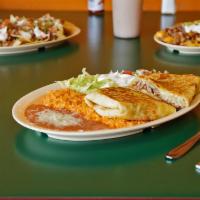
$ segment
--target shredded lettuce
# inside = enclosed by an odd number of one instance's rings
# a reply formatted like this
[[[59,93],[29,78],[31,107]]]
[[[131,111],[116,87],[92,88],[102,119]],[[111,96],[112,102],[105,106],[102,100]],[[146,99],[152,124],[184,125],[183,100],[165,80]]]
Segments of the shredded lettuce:
[[[58,81],[59,84],[64,88],[68,88],[72,89],[81,93],[87,94],[96,90],[100,88],[102,88],[116,86],[116,83],[110,79],[98,80],[99,75],[98,74],[94,75],[90,75],[87,71],[86,73],[86,68],[83,68],[82,70],[82,74],[78,75],[78,77],[74,78],[74,77],[67,80],[62,81]]]

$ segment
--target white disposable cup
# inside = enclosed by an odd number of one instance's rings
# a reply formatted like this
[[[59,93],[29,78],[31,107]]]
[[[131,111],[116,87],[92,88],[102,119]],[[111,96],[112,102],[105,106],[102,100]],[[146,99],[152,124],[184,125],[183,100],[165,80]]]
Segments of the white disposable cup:
[[[143,0],[112,0],[112,4],[113,22],[113,30],[114,36],[121,38],[135,38],[139,36],[140,34],[141,25],[142,5]]]

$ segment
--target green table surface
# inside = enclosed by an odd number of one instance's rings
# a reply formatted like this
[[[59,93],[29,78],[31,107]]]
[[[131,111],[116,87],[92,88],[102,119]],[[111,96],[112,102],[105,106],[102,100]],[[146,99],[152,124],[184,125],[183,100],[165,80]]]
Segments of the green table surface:
[[[19,125],[13,120],[11,112],[12,106],[19,98],[33,90],[51,83],[57,80],[61,80],[78,75],[83,67],[87,67],[89,73],[105,73],[123,69],[134,70],[139,68],[154,69],[162,71],[167,70],[173,73],[194,73],[200,75],[200,56],[183,56],[172,54],[161,48],[153,41],[153,34],[162,26],[172,23],[199,19],[199,13],[178,13],[174,16],[162,16],[157,12],[143,12],[142,29],[141,38],[125,40],[114,38],[112,32],[112,13],[106,13],[102,16],[89,16],[87,12],[52,12],[52,15],[67,19],[81,28],[81,34],[60,47],[45,51],[11,56],[0,56],[0,189],[0,197],[200,197],[200,174],[195,169],[195,165],[200,159],[200,146],[198,145],[182,158],[172,163],[167,162],[164,157],[165,153],[181,143],[198,131],[200,127],[200,107],[181,117],[151,130],[147,130],[139,134],[116,139],[87,142],[75,142],[54,140]],[[29,16],[41,16],[43,12],[13,11],[14,14]],[[1,11],[0,16],[4,17],[9,16],[9,12]]]

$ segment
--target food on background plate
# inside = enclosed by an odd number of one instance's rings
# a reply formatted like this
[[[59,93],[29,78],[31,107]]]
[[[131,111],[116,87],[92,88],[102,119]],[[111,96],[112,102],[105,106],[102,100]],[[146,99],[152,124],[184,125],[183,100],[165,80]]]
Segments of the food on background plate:
[[[171,27],[166,28],[157,32],[155,35],[155,37],[159,40],[169,44],[185,46],[189,47],[193,47],[195,46],[199,47],[200,45],[200,20],[196,20],[198,21],[189,22],[179,23]]]
[[[61,39],[65,37],[68,33],[67,34],[67,30],[65,27],[65,21],[53,17],[49,14],[46,14],[41,17],[33,19],[32,18],[22,17],[12,15],[11,14],[9,19],[5,19],[0,21],[0,47],[14,47],[19,46],[25,44],[32,44],[30,43],[49,41]]]
[[[102,116],[111,118],[113,117],[130,120],[141,120],[148,121],[155,120],[176,112],[176,109],[172,106],[166,103],[159,100],[154,99],[147,95],[140,92],[134,91],[133,89],[122,87],[111,87],[107,88],[103,88],[91,93],[87,94],[85,98],[86,103],[94,109],[96,113]]]
[[[191,74],[185,75],[180,75],[170,74],[167,72],[161,73],[154,70],[150,71],[141,69],[134,72],[127,71],[119,72],[111,72],[108,74],[101,74],[91,75],[83,69],[82,74],[67,80],[57,82],[61,87],[62,89],[52,90],[42,96],[30,104],[25,111],[25,115],[28,120],[35,125],[49,129],[64,130],[68,131],[72,130],[83,131],[97,130],[115,128],[129,127],[141,124],[167,116],[176,112],[176,109],[180,109],[184,107],[188,107],[196,94],[199,93],[200,83],[200,77]],[[143,80],[150,81],[143,84]]]
[[[145,70],[141,71],[142,70],[138,71],[137,79],[133,87],[137,90],[164,101],[174,106],[179,109],[181,108],[188,107],[190,104],[194,96],[199,92],[200,88],[200,77],[192,74],[179,75],[177,74],[164,73],[152,71]]]

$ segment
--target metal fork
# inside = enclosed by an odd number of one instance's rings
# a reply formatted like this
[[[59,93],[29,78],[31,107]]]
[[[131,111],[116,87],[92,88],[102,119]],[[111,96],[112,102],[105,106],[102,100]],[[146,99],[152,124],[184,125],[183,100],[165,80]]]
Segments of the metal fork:
[[[185,142],[177,147],[173,149],[165,155],[166,158],[171,160],[180,158],[181,157],[189,151],[200,139],[200,132],[199,132],[193,136]],[[199,164],[199,169],[200,167],[200,162]]]

